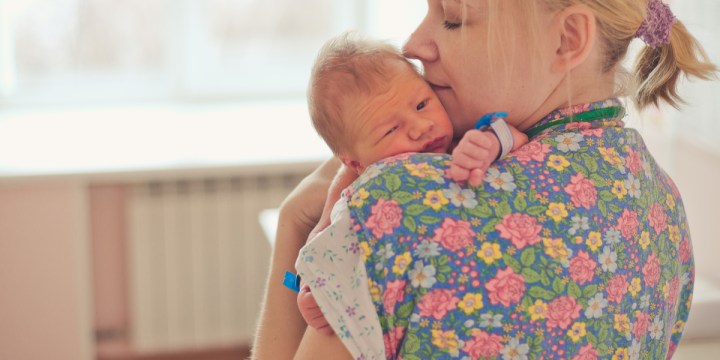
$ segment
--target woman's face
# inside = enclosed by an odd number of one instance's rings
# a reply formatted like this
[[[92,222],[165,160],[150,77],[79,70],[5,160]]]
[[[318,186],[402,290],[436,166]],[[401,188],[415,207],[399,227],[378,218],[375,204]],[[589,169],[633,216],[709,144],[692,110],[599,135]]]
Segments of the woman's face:
[[[560,81],[550,75],[549,55],[543,56],[551,48],[550,36],[534,36],[532,40],[519,27],[523,21],[519,17],[518,1],[524,2],[529,0],[501,0],[495,2],[497,8],[492,13],[493,19],[489,18],[488,0],[466,0],[463,6],[463,0],[428,0],[428,14],[409,39],[404,48],[406,56],[420,60],[424,69],[424,76],[438,96],[453,122],[456,137],[460,137],[473,126],[477,119],[488,112],[503,111],[509,113],[508,121],[522,129],[528,126],[518,126],[524,124],[532,117]],[[538,34],[542,34],[551,23],[542,13],[538,18]],[[490,24],[496,27],[491,32]]]

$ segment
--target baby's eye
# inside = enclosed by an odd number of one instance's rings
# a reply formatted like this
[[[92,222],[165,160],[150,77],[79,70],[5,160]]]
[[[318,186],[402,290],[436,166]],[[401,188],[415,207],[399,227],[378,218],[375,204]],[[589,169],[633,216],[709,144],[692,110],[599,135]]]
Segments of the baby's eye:
[[[389,135],[399,128],[399,126],[395,126],[393,127],[384,134],[383,137],[385,137]]]
[[[427,101],[423,100],[425,101],[420,102],[416,107],[416,111],[417,109],[418,111],[422,109],[426,106]]]

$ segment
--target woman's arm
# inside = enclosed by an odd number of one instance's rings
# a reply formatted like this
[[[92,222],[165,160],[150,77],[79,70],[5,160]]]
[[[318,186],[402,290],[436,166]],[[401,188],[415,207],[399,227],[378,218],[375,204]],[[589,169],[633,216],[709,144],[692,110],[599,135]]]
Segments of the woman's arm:
[[[334,158],[327,161],[302,181],[285,200],[281,205],[277,232],[270,273],[266,287],[265,296],[253,347],[253,359],[292,359],[303,336],[306,325],[299,312],[296,303],[296,294],[281,285],[285,271],[295,271],[294,265],[300,249],[305,243],[308,235],[317,223],[321,215],[328,188],[341,163]]]
[[[345,346],[336,335],[329,336],[321,334],[314,328],[308,327],[302,340],[295,356],[295,360],[301,360],[305,359],[314,360],[334,360],[353,359]]]

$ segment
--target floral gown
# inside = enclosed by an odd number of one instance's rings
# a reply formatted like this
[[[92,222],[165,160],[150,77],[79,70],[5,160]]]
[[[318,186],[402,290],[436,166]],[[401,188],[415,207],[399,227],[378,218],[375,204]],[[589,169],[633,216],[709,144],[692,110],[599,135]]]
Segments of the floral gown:
[[[567,123],[562,120],[597,109],[622,106],[616,99],[555,111],[534,127],[543,129],[530,142],[493,165],[479,188],[455,183],[445,176],[450,157],[443,154],[406,154],[374,164],[345,193],[332,212],[332,225],[302,249],[296,265],[300,274],[310,286],[328,321],[356,359],[663,359],[671,356],[679,341],[690,306],[694,274],[691,244],[685,213],[677,188],[652,158],[636,130],[627,129],[619,117]]]

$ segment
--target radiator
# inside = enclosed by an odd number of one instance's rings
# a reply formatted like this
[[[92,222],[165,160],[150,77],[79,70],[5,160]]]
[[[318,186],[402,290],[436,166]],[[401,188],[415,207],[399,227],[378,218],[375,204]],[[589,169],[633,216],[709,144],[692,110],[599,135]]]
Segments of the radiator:
[[[271,247],[257,219],[260,210],[276,207],[305,174],[282,174],[274,176],[232,176],[197,179],[174,179],[141,183],[130,186],[128,202],[128,242],[130,343],[135,350],[146,351],[194,347],[208,347],[250,341],[254,332],[270,261]]]

